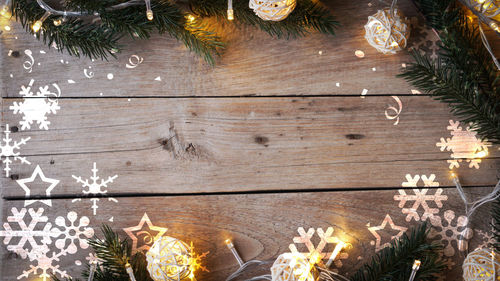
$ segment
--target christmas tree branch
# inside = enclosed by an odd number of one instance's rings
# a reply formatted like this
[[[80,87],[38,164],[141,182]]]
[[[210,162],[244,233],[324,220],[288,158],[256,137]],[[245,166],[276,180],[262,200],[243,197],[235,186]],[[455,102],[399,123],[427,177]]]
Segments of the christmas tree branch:
[[[500,99],[499,74],[491,58],[481,42],[477,28],[473,27],[463,13],[460,7],[448,0],[417,0],[417,3],[427,20],[429,25],[437,30],[441,39],[439,59],[433,60],[417,51],[412,53],[415,62],[409,65],[401,76],[420,90],[431,95],[436,99],[449,104],[451,111],[465,123],[472,123],[472,128],[476,130],[481,137],[489,139],[492,143],[500,143]]]
[[[421,225],[412,229],[408,236],[405,232],[398,240],[394,240],[389,247],[384,248],[375,255],[370,262],[362,266],[352,277],[350,281],[368,281],[391,280],[408,280],[414,260],[421,260],[421,265],[417,273],[415,280],[437,280],[436,274],[442,271],[445,265],[439,259],[439,251],[442,250],[442,246],[438,244],[428,242],[427,235],[429,231],[427,223],[422,223]]]
[[[256,16],[252,9],[249,8],[248,1],[236,0],[233,3],[235,22],[258,27],[272,36],[279,38],[292,38],[305,36],[311,29],[322,33],[334,35],[335,31],[339,24],[327,9],[321,6],[317,2],[310,0],[297,0],[297,4],[294,10],[286,19],[276,22],[263,20]],[[202,17],[217,17],[218,20],[226,20],[227,0],[191,0],[189,3],[193,13]]]

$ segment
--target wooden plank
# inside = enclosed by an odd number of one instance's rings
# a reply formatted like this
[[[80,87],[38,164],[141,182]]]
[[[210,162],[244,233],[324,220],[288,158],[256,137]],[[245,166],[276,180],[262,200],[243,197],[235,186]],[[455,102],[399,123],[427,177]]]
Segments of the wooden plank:
[[[60,100],[61,110],[55,115],[49,115],[50,130],[37,130],[36,123],[31,130],[12,133],[12,139],[31,138],[21,151],[33,165],[12,163],[14,178],[2,177],[6,196],[25,195],[13,179],[29,177],[37,164],[53,177],[63,181],[53,194],[74,194],[79,189],[71,175],[89,176],[93,161],[104,174],[119,175],[116,184],[120,189],[110,188],[110,192],[178,193],[300,189],[398,187],[406,173],[424,172],[438,174],[442,184],[449,185],[447,160],[452,152],[442,151],[435,145],[442,138],[450,138],[449,122],[452,118],[445,105],[423,96],[401,97],[403,108],[398,126],[384,116],[384,110],[395,101],[389,97],[370,97],[363,99],[358,97],[201,99],[69,99]],[[479,165],[480,169],[469,168],[465,159],[461,164],[460,173],[467,174],[468,184],[484,185],[496,183],[495,174],[499,167],[498,148],[490,147],[489,158]],[[5,124],[16,127],[22,115],[14,115],[8,108],[14,101],[9,99],[2,109]],[[148,182],[147,189],[143,190],[143,182]]]
[[[233,271],[237,269],[236,262],[224,244],[225,239],[232,238],[238,250],[245,261],[252,259],[272,260],[282,253],[289,251],[288,247],[297,233],[297,227],[326,229],[331,226],[334,228],[334,235],[347,242],[352,243],[353,249],[345,251],[349,256],[341,261],[343,266],[335,265],[342,274],[351,273],[373,255],[375,247],[369,243],[376,240],[369,230],[367,225],[379,227],[388,213],[396,226],[411,227],[416,221],[406,222],[406,216],[398,207],[398,202],[393,199],[393,195],[400,194],[395,190],[389,191],[368,191],[243,195],[120,198],[118,203],[100,201],[97,215],[93,216],[89,208],[90,202],[86,200],[71,203],[71,200],[52,200],[52,208],[37,202],[26,208],[43,208],[51,223],[59,216],[66,217],[68,212],[76,211],[79,217],[84,216],[90,217],[90,226],[97,229],[103,223],[109,224],[124,237],[128,237],[121,229],[138,225],[145,212],[153,225],[168,228],[166,234],[189,243],[191,240],[199,253],[210,251],[204,262],[210,273],[199,272],[198,280],[223,280]],[[2,245],[3,280],[13,280],[25,270],[29,268],[29,262],[6,252],[6,246]],[[473,218],[470,226],[474,231],[474,237],[469,243],[472,250],[486,239],[477,230],[489,231],[489,214],[488,207],[481,207]],[[453,210],[455,217],[451,224],[455,227],[458,216],[463,214],[463,205],[455,189],[445,189],[442,195],[448,196],[438,214],[441,218],[446,211]],[[75,254],[69,254],[56,263],[73,275],[82,268],[74,264],[75,260],[85,261],[88,251],[80,250]],[[461,261],[463,257],[457,249],[456,240],[451,243],[455,253],[451,258],[456,264],[452,270],[443,273],[450,280],[457,280],[461,273]],[[383,230],[378,230],[381,246],[400,231],[393,231],[388,224]],[[3,220],[12,213],[11,208],[23,209],[23,201],[6,201]],[[466,190],[473,197],[485,194],[490,189],[476,188]],[[144,246],[143,236],[139,236],[137,247]],[[298,251],[305,251],[304,245],[297,244]],[[332,251],[335,245],[328,245],[325,251]],[[52,251],[57,250],[53,244],[49,246]],[[429,203],[429,207],[436,208],[435,203]],[[434,194],[435,190],[430,189],[427,194]],[[316,235],[312,243],[318,243]],[[23,280],[35,280],[32,276]],[[16,227],[15,223],[10,222],[11,227]],[[143,230],[149,230],[146,223]],[[113,222],[108,221],[113,216]]]
[[[410,87],[401,79],[394,79],[395,75],[400,72],[402,63],[411,61],[407,51],[394,55],[380,54],[365,41],[363,27],[368,17],[387,4],[380,2],[364,0],[325,3],[342,25],[336,36],[312,34],[303,39],[277,40],[254,28],[248,27],[237,28],[228,23],[221,33],[228,47],[213,69],[190,53],[173,38],[154,36],[150,41],[128,40],[123,41],[125,49],[116,60],[92,62],[85,58],[80,59],[60,54],[53,48],[48,48],[28,34],[17,23],[10,23],[11,29],[2,35],[4,50],[0,55],[0,62],[5,70],[0,79],[6,82],[0,91],[2,96],[17,97],[21,86],[33,79],[44,84],[59,83],[65,97],[114,96],[214,96],[279,95],[360,95],[365,88],[369,94],[385,94],[389,95],[410,93]],[[431,30],[426,30],[421,21],[411,37],[410,46],[422,44],[431,46],[436,39]],[[410,0],[398,1],[398,6],[415,25],[418,14]],[[131,55],[138,55],[145,60],[135,69],[125,68]],[[366,52],[363,59],[357,58],[353,53],[358,49]],[[25,50],[31,50],[34,61],[24,54]],[[93,78],[88,79],[83,71],[93,72]],[[16,52],[17,57],[7,55],[9,50]],[[108,74],[113,74],[113,80],[108,79]],[[73,80],[75,84],[69,84],[67,80]],[[161,77],[161,81],[155,81],[156,77]],[[22,67],[25,61],[28,69]],[[387,88],[388,78],[391,82]]]

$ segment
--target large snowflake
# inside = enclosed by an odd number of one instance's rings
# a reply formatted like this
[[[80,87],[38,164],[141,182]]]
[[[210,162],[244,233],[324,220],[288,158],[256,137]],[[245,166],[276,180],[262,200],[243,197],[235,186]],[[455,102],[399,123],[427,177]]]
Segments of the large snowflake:
[[[339,243],[339,238],[332,236],[334,231],[333,227],[328,227],[326,231],[321,228],[313,229],[315,228],[309,228],[307,233],[303,227],[299,227],[297,230],[300,236],[293,238],[293,242],[299,244],[303,244],[307,247],[307,252],[299,252],[295,244],[290,244],[289,248],[292,253],[304,255],[312,263],[317,263],[321,266],[323,264],[322,259],[330,259],[333,251],[329,252],[325,251],[327,244],[335,244]],[[334,262],[337,267],[341,267],[342,265],[341,259],[347,259],[348,257],[347,253],[340,253],[336,258]],[[320,238],[320,242],[315,246],[311,239],[312,239],[316,232],[319,238]],[[321,259],[318,261],[317,259]]]
[[[67,216],[69,224],[64,217],[57,217],[55,222],[58,227],[53,227],[52,223],[48,222],[48,218],[43,215],[44,209],[40,208],[36,211],[32,208],[19,210],[12,208],[12,215],[7,218],[8,222],[3,224],[4,230],[0,231],[0,236],[4,236],[4,244],[8,245],[7,249],[20,255],[23,259],[27,258],[36,265],[30,265],[30,270],[24,270],[16,279],[27,278],[31,275],[36,275],[44,281],[50,280],[51,275],[59,275],[63,278],[70,277],[66,272],[59,269],[59,265],[55,264],[62,255],[73,254],[77,252],[77,244],[83,249],[89,248],[86,239],[93,237],[94,232],[93,229],[88,227],[89,221],[88,217],[81,217],[78,223],[76,223],[78,215],[74,212],[69,212]],[[49,247],[53,239],[57,239],[55,243],[57,250],[51,250]],[[30,213],[31,220],[28,225],[25,220],[26,213]],[[10,244],[15,236],[20,238],[17,244]],[[13,228],[14,224],[19,226],[15,229]]]
[[[436,146],[440,147],[441,151],[447,150],[452,152],[451,156],[453,159],[447,161],[449,164],[449,169],[458,168],[464,158],[469,164],[469,168],[473,168],[479,169],[480,158],[488,154],[488,147],[492,145],[486,140],[482,141],[476,137],[477,132],[466,126],[465,130],[459,126],[461,122],[457,121],[449,120],[450,125],[446,128],[451,131],[452,138],[445,139],[441,137],[440,142],[436,143]]]
[[[7,177],[9,177],[10,169],[11,171],[10,164],[14,161],[19,161],[24,164],[32,164],[24,157],[20,156],[20,152],[18,151],[21,147],[21,145],[25,145],[30,139],[31,137],[23,138],[19,141],[15,141],[12,143],[13,140],[10,137],[11,132],[7,123],[6,128],[4,132],[5,135],[3,139],[3,143],[4,144],[0,143],[0,147],[1,151],[0,155],[4,164],[4,170]]]
[[[394,200],[399,201],[399,208],[402,208],[402,213],[407,214],[406,221],[410,222],[413,218],[416,221],[422,220],[423,221],[439,213],[439,210],[443,205],[442,201],[445,201],[449,198],[445,195],[442,195],[443,189],[437,188],[434,194],[427,194],[430,189],[412,189],[413,194],[407,194],[405,190],[401,189],[397,191],[400,194],[394,195]],[[417,187],[419,180],[422,179],[425,187],[439,187],[439,183],[434,181],[436,176],[432,174],[428,177],[425,175],[420,176],[416,174],[413,178],[410,174],[406,174],[406,180],[408,181],[402,183],[402,187]],[[405,204],[410,201],[414,201],[410,208],[406,208]],[[438,208],[429,207],[428,201],[433,202]],[[418,212],[421,208],[423,211]]]
[[[79,183],[81,183],[83,188],[88,188],[88,190],[82,190],[83,194],[100,195],[106,194],[109,191],[102,189],[107,187],[108,184],[113,182],[119,175],[110,176],[105,180],[100,178],[97,174],[98,170],[95,162],[93,164],[92,175],[90,178],[91,181],[88,179],[83,180],[80,176],[71,175]],[[90,200],[92,203],[93,215],[95,215],[98,208],[97,202],[99,201],[99,198],[91,198]],[[108,201],[119,202],[114,198],[108,198]],[[75,199],[71,202],[76,202],[82,199]]]
[[[51,122],[47,120],[47,114],[55,114],[60,109],[57,98],[60,96],[61,92],[57,84],[52,84],[58,93],[53,93],[49,91],[49,86],[39,87],[39,91],[34,94],[31,89],[35,80],[32,79],[29,84],[28,87],[22,86],[19,94],[24,97],[23,101],[19,103],[15,102],[9,108],[14,111],[14,114],[23,114],[23,119],[19,122],[22,130],[31,129],[31,124],[36,121],[40,129],[48,130],[48,126]]]
[[[473,230],[467,227],[468,221],[467,216],[460,216],[456,218],[455,212],[451,210],[447,210],[444,214],[443,219],[438,216],[434,216],[430,218],[431,223],[433,226],[432,230],[429,235],[430,238],[439,237],[443,244],[444,248],[444,256],[450,257],[455,255],[455,249],[453,244],[456,244],[457,249],[460,251],[467,251],[467,242],[473,235]]]

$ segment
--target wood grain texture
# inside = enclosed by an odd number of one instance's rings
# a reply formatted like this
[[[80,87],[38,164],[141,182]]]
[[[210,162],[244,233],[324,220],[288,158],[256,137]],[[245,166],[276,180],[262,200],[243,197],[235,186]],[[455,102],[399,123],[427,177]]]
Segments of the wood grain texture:
[[[153,225],[168,228],[166,235],[193,242],[199,253],[209,251],[210,253],[204,262],[210,271],[209,273],[200,272],[197,280],[224,280],[232,271],[236,270],[236,263],[224,243],[225,239],[232,238],[243,259],[247,261],[251,259],[272,260],[282,253],[289,251],[288,246],[297,234],[297,227],[311,228],[321,228],[334,227],[334,235],[353,244],[353,249],[346,251],[348,258],[342,260],[342,265],[339,269],[342,274],[353,273],[356,268],[370,259],[374,252],[374,246],[369,243],[375,238],[367,229],[368,222],[372,227],[380,225],[388,213],[396,225],[408,227],[417,223],[413,221],[408,223],[398,207],[398,201],[392,200],[397,191],[353,191],[343,192],[244,195],[129,198],[119,198],[119,203],[101,202],[96,216],[92,216],[88,200],[72,203],[68,200],[52,200],[53,206],[50,208],[38,202],[27,207],[32,208],[43,207],[51,222],[58,216],[65,216],[70,211],[77,211],[79,216],[88,216],[91,222],[90,226],[97,229],[103,222],[111,225],[123,238],[127,235],[120,229],[137,225],[146,211]],[[28,268],[29,262],[6,252],[3,246],[2,265],[4,271],[3,280],[14,280],[23,270]],[[484,237],[478,234],[477,229],[489,231],[488,220],[478,218],[489,217],[488,207],[482,207],[474,216],[471,227],[476,230],[469,246],[473,249],[483,242]],[[453,210],[457,216],[463,214],[463,205],[455,189],[445,189],[443,194],[449,196],[439,214],[441,216],[445,210]],[[82,269],[73,263],[77,259],[85,262],[87,251],[81,250],[76,254],[67,256],[60,262],[61,268],[73,274]],[[463,256],[457,252],[452,258],[457,265],[451,270],[443,273],[450,280],[457,280],[461,273],[460,265]],[[5,221],[12,207],[23,208],[23,201],[6,201],[3,220]],[[397,234],[388,226],[380,232],[382,244],[390,240],[391,236]],[[489,188],[466,189],[469,195],[475,197],[485,193]],[[328,245],[325,251],[332,251],[334,245]],[[300,251],[304,251],[303,245],[296,245]],[[114,217],[113,224],[108,221],[110,217]],[[433,194],[435,190],[430,189],[428,194]],[[139,240],[138,247],[145,244]],[[455,240],[451,245],[456,249]],[[431,203],[429,207],[437,207]]]
[[[90,176],[91,163],[95,161],[103,174],[119,175],[112,193],[176,193],[343,188],[365,188],[398,187],[406,173],[437,173],[442,184],[449,185],[447,160],[452,152],[442,151],[435,145],[442,138],[451,138],[448,127],[451,116],[444,105],[423,96],[401,97],[403,108],[398,126],[393,125],[394,120],[387,120],[383,112],[394,100],[389,97],[368,97],[364,99],[357,97],[200,99],[65,99],[60,101],[61,110],[55,115],[50,115],[50,130],[31,130],[12,133],[13,138],[32,137],[21,151],[34,165],[13,163],[12,178],[2,177],[5,188],[4,196],[13,196],[23,194],[13,179],[29,177],[37,164],[52,176],[63,181],[53,194],[74,194],[79,188],[70,175]],[[489,158],[479,165],[480,170],[470,169],[464,159],[460,171],[467,180],[466,184],[486,185],[495,183],[499,152],[496,148],[490,148]],[[8,99],[2,109],[5,123],[15,127],[22,116],[13,114],[8,108],[12,101]]]
[[[2,96],[17,97],[20,85],[28,83],[31,78],[45,84],[58,83],[63,90],[63,96],[81,97],[102,96],[220,96],[271,95],[360,95],[364,88],[371,94],[410,94],[410,87],[402,80],[393,78],[401,69],[401,64],[411,60],[406,51],[393,56],[380,54],[365,41],[363,27],[368,16],[387,5],[381,2],[364,0],[360,1],[324,1],[341,24],[336,36],[328,36],[314,33],[302,39],[278,40],[254,28],[227,24],[219,31],[228,45],[223,55],[217,62],[217,66],[213,68],[204,63],[173,38],[156,36],[150,41],[123,40],[124,49],[117,60],[91,62],[85,58],[80,59],[61,54],[30,36],[17,24],[11,24],[12,30],[3,34],[1,40],[5,51],[0,54],[0,62],[5,70],[0,79],[6,82],[0,90]],[[422,26],[414,31],[410,47],[422,40],[437,39]],[[410,0],[398,2],[407,17],[416,19],[418,15]],[[144,62],[134,69],[125,68],[129,57],[135,54],[144,58]],[[35,62],[30,74],[23,66],[23,62],[31,60],[23,52],[31,49]],[[359,49],[365,51],[365,58],[359,59],[354,56],[354,52]],[[94,78],[88,79],[84,74],[85,69],[94,73]],[[8,56],[8,50],[18,51],[19,57]],[[107,79],[108,72],[115,76],[112,80]],[[76,84],[67,84],[70,78]],[[390,88],[385,82],[391,79]],[[153,80],[159,76],[162,82]],[[40,54],[40,50],[44,50],[47,54]]]

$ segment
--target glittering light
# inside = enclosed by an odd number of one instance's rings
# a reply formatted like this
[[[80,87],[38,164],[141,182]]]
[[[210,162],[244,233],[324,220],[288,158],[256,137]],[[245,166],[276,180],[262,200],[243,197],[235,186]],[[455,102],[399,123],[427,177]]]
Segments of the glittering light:
[[[46,11],[43,16],[32,25],[32,28],[35,33],[39,31],[40,31],[41,28],[44,21],[50,16],[50,12]]]

